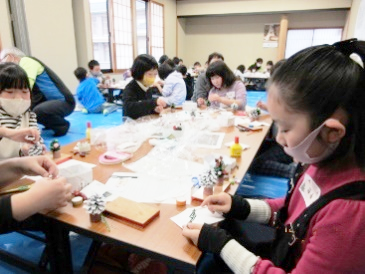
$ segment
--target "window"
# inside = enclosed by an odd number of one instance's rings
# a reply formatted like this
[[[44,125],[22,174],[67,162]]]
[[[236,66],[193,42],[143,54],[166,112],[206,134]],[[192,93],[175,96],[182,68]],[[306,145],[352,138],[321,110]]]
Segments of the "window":
[[[132,66],[133,58],[132,28],[132,19],[131,0],[112,0],[112,6],[111,10],[112,16],[111,21],[112,21],[113,45],[113,71],[130,68]]]
[[[147,22],[147,4],[145,1],[141,0],[136,0],[136,19],[137,39],[137,55],[149,53],[148,52],[148,38],[147,33],[148,35]]]
[[[119,71],[130,68],[136,55],[147,53],[152,55],[158,60],[164,53],[164,6],[155,2],[143,0],[89,0],[92,23],[92,38],[94,50],[94,57],[100,64],[104,72],[111,71]]]
[[[329,28],[325,29],[294,29],[288,30],[286,47],[285,58],[288,58],[299,51],[308,47],[313,46],[325,44],[332,44],[341,40],[342,34],[342,28]]]
[[[89,0],[90,5],[91,19],[92,34],[92,38],[94,53],[94,59],[98,60],[100,64],[101,69],[106,70],[112,70],[111,63],[109,41],[108,15],[107,14],[107,0]]]
[[[162,5],[157,3],[151,2],[151,33],[150,54],[155,57],[156,61],[157,60],[161,57],[160,56],[164,54],[164,26],[163,7]]]

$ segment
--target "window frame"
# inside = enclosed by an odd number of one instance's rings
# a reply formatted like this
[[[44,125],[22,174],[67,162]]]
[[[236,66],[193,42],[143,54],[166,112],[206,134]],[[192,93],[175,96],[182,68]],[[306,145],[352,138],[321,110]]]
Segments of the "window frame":
[[[163,44],[163,55],[165,51],[165,9],[164,5],[158,2],[152,0],[148,2],[148,54],[152,55],[152,39],[153,41],[152,32],[152,4],[155,4],[162,7],[163,20],[162,24]]]
[[[107,16],[108,42],[109,46],[110,62],[110,69],[102,69],[102,73],[121,73],[125,71],[130,68],[117,68],[117,53],[116,48],[117,44],[115,40],[115,31],[114,22],[115,22],[113,0],[106,0]],[[160,6],[162,9],[162,44],[162,51],[164,55],[165,49],[165,9],[164,4],[160,3],[156,1],[148,0],[141,0],[146,2],[146,22],[147,26],[146,30],[147,32],[146,37],[147,43],[146,47],[147,53],[151,55],[153,47],[152,44],[153,39],[152,34],[152,5],[154,4]],[[132,34],[131,37],[132,55],[133,61],[138,54],[137,27],[136,4],[136,0],[127,0],[130,1],[131,13],[131,30]],[[94,41],[93,44],[93,57],[95,53],[94,48]]]
[[[112,2],[115,0],[107,0],[108,4],[107,6],[108,12],[108,19],[109,37],[110,35],[109,43],[111,58],[111,68],[113,73],[116,73],[123,72],[129,68],[117,68],[117,52],[116,48],[117,44],[115,40],[115,33],[114,24],[115,20],[114,13],[114,6]],[[132,3],[133,0],[128,0],[130,4],[131,28],[131,37],[132,55],[132,59],[136,58],[135,57],[134,48],[135,45],[133,35],[134,37],[134,20],[133,7],[134,7]]]
[[[344,27],[336,26],[338,27],[335,26],[331,27],[312,27],[294,28],[288,28],[287,33],[287,37],[290,30],[312,30],[314,34],[315,31],[315,30],[322,29],[320,30],[327,29],[341,29],[341,40],[343,39],[344,31]],[[285,47],[285,52],[284,54],[285,58],[289,58],[286,55],[287,45],[288,41],[288,37],[286,40]],[[313,46],[313,39],[314,35],[312,37],[312,41],[311,46]]]

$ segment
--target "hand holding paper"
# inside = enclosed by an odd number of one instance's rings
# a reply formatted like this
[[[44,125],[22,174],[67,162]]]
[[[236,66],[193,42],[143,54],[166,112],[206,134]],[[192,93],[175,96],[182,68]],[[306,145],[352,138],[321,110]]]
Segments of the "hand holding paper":
[[[177,224],[178,226],[182,228],[190,222],[198,224],[211,224],[219,222],[225,219],[218,213],[217,212],[213,213],[209,211],[210,210],[206,207],[196,207],[194,208],[188,208],[186,209],[182,212],[175,216],[171,217],[171,220]],[[193,218],[194,214],[196,216]]]

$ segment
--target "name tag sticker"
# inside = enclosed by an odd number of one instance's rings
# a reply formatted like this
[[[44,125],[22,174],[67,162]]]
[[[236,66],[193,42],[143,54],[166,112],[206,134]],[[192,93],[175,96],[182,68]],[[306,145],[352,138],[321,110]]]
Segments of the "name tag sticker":
[[[310,205],[319,198],[321,194],[321,190],[312,178],[307,174],[305,174],[303,181],[299,188],[300,191],[307,207]]]

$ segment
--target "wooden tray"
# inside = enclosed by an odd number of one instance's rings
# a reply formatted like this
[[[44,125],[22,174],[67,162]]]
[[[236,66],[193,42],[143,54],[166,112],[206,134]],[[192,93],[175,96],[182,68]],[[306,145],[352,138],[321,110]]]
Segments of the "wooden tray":
[[[159,216],[160,210],[156,207],[151,205],[140,203],[127,199],[119,197],[113,201],[106,204],[106,211],[115,216],[124,220],[126,220],[143,227],[146,227],[155,217]]]

